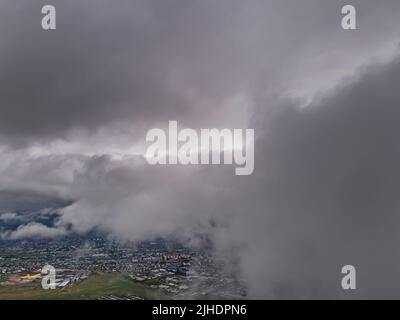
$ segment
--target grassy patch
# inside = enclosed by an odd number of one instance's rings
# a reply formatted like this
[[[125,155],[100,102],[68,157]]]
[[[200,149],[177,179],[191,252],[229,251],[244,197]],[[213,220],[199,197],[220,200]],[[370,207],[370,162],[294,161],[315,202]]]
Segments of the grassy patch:
[[[71,287],[67,287],[63,289],[49,290],[43,290],[38,282],[25,285],[11,286],[0,286],[0,299],[22,299],[37,300],[60,299],[72,300],[91,299],[95,299],[107,294],[121,295],[132,295],[147,299],[162,299],[167,297],[158,290],[150,288],[149,286],[141,283],[134,282],[128,275],[120,273],[93,273],[89,278]]]

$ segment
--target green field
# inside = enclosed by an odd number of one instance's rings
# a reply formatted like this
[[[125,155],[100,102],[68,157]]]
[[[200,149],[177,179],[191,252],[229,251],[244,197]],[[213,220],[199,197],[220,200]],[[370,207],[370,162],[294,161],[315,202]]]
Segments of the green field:
[[[152,289],[148,285],[136,282],[129,278],[128,275],[120,273],[93,273],[88,279],[69,287],[63,289],[49,290],[43,290],[38,282],[29,284],[10,286],[0,286],[0,300],[10,300],[14,299],[21,300],[52,300],[61,299],[72,300],[95,299],[104,295],[111,294],[119,296],[132,295],[146,299],[166,299],[167,297],[163,293],[156,289]]]

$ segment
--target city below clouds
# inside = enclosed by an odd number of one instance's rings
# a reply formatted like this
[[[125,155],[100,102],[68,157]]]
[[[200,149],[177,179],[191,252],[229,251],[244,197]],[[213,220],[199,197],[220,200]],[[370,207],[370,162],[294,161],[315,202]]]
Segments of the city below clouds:
[[[57,10],[57,30],[44,32],[40,26],[40,2],[3,0],[0,7],[0,224],[11,223],[12,229],[0,228],[2,239],[52,238],[68,234],[99,230],[122,241],[139,241],[161,237],[181,241],[196,248],[204,237],[210,241],[214,254],[235,266],[238,277],[246,283],[250,296],[260,298],[347,298],[340,286],[340,270],[343,265],[356,265],[360,285],[352,298],[392,298],[400,295],[400,214],[399,186],[400,138],[400,50],[400,2],[396,0],[371,1],[351,0],[357,11],[357,30],[342,30],[340,22],[343,1],[296,0],[143,0],[110,2],[94,0],[51,1]],[[186,128],[253,128],[255,133],[255,171],[249,176],[234,176],[232,166],[207,165],[185,166],[150,166],[145,159],[146,132],[153,128],[165,128],[172,119]]]

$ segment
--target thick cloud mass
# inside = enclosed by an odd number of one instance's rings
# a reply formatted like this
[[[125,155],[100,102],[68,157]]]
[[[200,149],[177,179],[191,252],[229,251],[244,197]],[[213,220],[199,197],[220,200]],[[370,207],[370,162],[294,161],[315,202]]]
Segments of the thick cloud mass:
[[[230,268],[248,284],[249,297],[274,298],[371,298],[400,297],[399,223],[398,166],[400,162],[400,107],[400,57],[397,49],[400,5],[399,1],[352,1],[358,11],[358,31],[343,31],[340,26],[341,1],[247,1],[180,1],[176,0],[156,1],[54,1],[57,11],[57,31],[45,32],[40,29],[40,3],[22,1],[2,1],[0,7],[0,220],[20,224],[12,231],[2,231],[2,238],[50,237],[97,228],[123,240],[140,240],[160,236],[177,238],[191,245],[199,245],[204,238],[211,240],[216,255],[227,260]],[[166,126],[168,120],[178,120],[180,125],[198,128],[221,127],[256,129],[255,170],[252,176],[235,176],[231,166],[149,166],[143,158],[145,131],[156,126]],[[340,286],[342,265],[351,264],[357,267],[358,290],[344,292]],[[34,211],[43,217],[56,210],[57,217],[50,226],[26,218]]]
[[[359,25],[361,29],[356,33],[344,33],[340,26],[341,1],[332,1],[323,5],[317,0],[298,2],[285,0],[225,1],[142,0],[110,2],[93,0],[52,1],[57,10],[57,30],[49,33],[41,30],[41,1],[5,0],[0,3],[0,131],[6,143],[19,145],[31,140],[58,138],[77,128],[92,131],[113,123],[127,122],[138,130],[143,126],[178,118],[191,126],[227,126],[237,123],[242,126],[244,103],[234,104],[235,99],[246,99],[251,104],[255,91],[269,92],[279,90],[304,97],[334,83],[338,77],[351,74],[354,68],[372,55],[389,53],[398,16],[398,1],[359,1]]]

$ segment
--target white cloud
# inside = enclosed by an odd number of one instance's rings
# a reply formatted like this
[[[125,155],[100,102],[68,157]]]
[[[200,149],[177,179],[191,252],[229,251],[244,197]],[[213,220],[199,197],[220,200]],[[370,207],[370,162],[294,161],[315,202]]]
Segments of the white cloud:
[[[14,220],[18,219],[18,215],[15,213],[9,212],[5,212],[7,213],[1,213],[0,216],[0,220],[6,221],[9,220]]]
[[[12,240],[28,238],[52,238],[58,236],[66,235],[68,233],[66,229],[62,227],[49,227],[40,223],[32,222],[25,225],[21,225],[14,231],[9,231],[2,234],[2,238]]]

